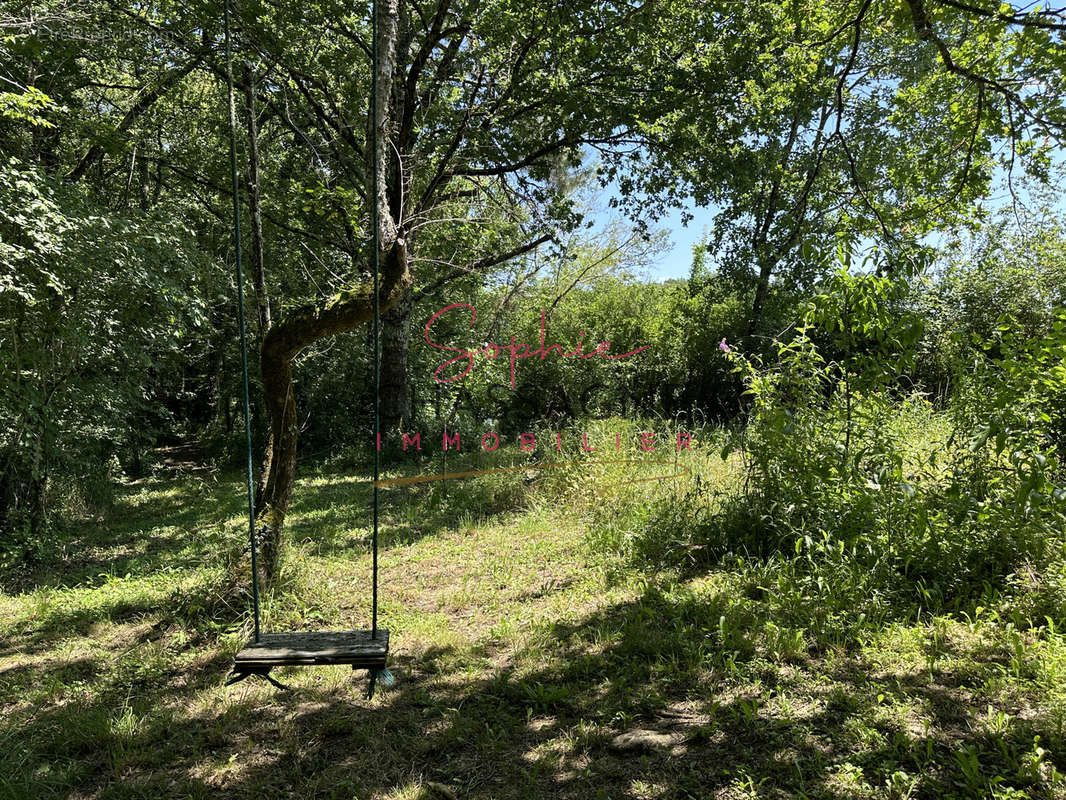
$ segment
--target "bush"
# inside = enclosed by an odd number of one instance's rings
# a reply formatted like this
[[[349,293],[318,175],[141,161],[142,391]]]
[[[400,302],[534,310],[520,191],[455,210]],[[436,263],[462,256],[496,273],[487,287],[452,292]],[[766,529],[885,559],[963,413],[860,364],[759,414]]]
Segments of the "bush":
[[[23,543],[31,556],[36,544],[23,538],[28,529],[32,540],[45,536],[51,488],[72,481],[79,484],[81,501],[91,506],[107,506],[111,487],[104,485],[112,471],[111,455],[128,440],[143,437],[149,382],[171,359],[181,359],[188,333],[203,325],[203,305],[195,296],[197,279],[211,275],[211,265],[200,256],[188,232],[160,211],[157,216],[101,213],[80,193],[81,187],[66,185],[12,158],[0,163],[0,346],[4,350],[0,376],[0,550],[16,559]]]
[[[1050,615],[1061,614],[1055,558],[1061,561],[1066,495],[1060,486],[1061,408],[1066,397],[1066,316],[1060,314],[1049,335],[1029,339],[1001,325],[979,364],[956,363],[958,392],[948,412],[937,412],[922,393],[901,394],[899,377],[910,367],[921,330],[917,319],[904,311],[906,285],[887,278],[839,273],[810,304],[795,338],[777,344],[775,361],[728,352],[753,401],[748,425],[732,437],[724,452],[741,460],[744,486],[716,495],[697,481],[639,510],[612,509],[596,522],[597,531],[609,530],[617,518],[636,519],[642,532],[622,548],[629,557],[652,565],[690,569],[717,564],[747,564],[788,625],[805,623],[831,639],[850,639],[864,623],[934,611],[969,608],[989,592],[1039,591],[1030,606]],[[1017,577],[1047,570],[1048,579],[1027,584]]]

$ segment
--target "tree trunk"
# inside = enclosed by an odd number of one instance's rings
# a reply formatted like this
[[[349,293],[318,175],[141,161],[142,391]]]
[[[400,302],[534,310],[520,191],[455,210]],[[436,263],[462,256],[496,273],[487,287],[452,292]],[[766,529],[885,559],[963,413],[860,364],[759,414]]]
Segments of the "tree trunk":
[[[257,512],[261,579],[268,587],[275,577],[280,556],[281,536],[295,478],[298,423],[293,387],[292,359],[304,347],[318,340],[353,329],[373,319],[374,306],[372,290],[365,289],[343,293],[322,304],[289,314],[266,333],[261,357],[262,375],[272,443],[267,477],[264,483]],[[396,238],[389,248],[381,254],[382,278],[379,296],[381,309],[391,308],[411,287],[405,241]]]
[[[289,313],[266,331],[261,348],[262,377],[271,438],[269,466],[257,510],[257,537],[261,546],[261,577],[266,587],[272,583],[279,563],[283,528],[295,478],[298,426],[293,387],[292,360],[301,349],[316,341],[355,328],[374,319],[374,292],[366,284],[342,292],[326,301]],[[377,9],[378,60],[374,66],[377,86],[368,131],[377,135],[378,148],[367,147],[366,194],[377,221],[378,253],[380,276],[378,299],[381,312],[387,311],[409,291],[412,282],[408,262],[407,244],[397,222],[404,218],[402,207],[391,208],[388,197],[406,196],[398,185],[388,186],[391,144],[388,138],[392,90],[396,59],[398,0],[378,0]]]
[[[411,418],[411,406],[407,377],[407,366],[410,337],[410,322],[413,306],[413,294],[409,289],[388,312],[382,315],[381,338],[381,428],[384,433],[397,430]]]
[[[13,543],[13,537],[18,527],[18,517],[24,470],[24,464],[20,462],[16,445],[12,444],[6,447],[0,462],[0,540],[6,546],[10,547]]]
[[[747,332],[748,337],[754,336],[761,320],[766,299],[768,295],[769,284],[773,269],[773,262],[767,258],[763,258],[761,264]]]
[[[262,223],[258,138],[258,122],[255,105],[255,98],[257,77],[249,66],[246,70],[246,78],[244,92],[247,116],[248,154],[248,167],[246,179],[251,226],[251,257],[253,288],[256,300],[257,320],[257,341],[261,351],[267,332],[271,325],[271,313],[269,296],[265,284],[265,248]],[[269,430],[259,481],[256,488],[254,504],[258,509],[263,501],[273,455],[273,435]]]
[[[138,162],[139,178],[139,206],[141,210],[147,212],[151,207],[151,192],[149,166],[149,161],[145,153]],[[143,146],[147,151],[147,142]]]
[[[798,137],[801,115],[801,108],[798,102],[794,106],[789,133],[780,162],[780,168],[774,177],[767,196],[765,210],[753,233],[752,249],[759,266],[759,275],[747,332],[749,338],[754,336],[759,325],[767,296],[772,273],[778,259],[777,255],[771,255],[769,243],[770,234],[779,211],[783,178],[788,171],[793,149]],[[798,222],[793,232],[798,233]]]

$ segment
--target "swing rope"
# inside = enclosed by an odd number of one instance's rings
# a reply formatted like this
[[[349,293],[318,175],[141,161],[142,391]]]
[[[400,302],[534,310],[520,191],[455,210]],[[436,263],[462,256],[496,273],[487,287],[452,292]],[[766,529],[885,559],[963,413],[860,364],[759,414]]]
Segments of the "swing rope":
[[[254,642],[260,643],[260,612],[258,582],[253,479],[253,459],[250,417],[250,399],[247,354],[246,317],[245,313],[238,180],[236,157],[236,118],[232,64],[230,21],[231,12],[230,0],[225,0],[224,11],[224,31],[230,136],[230,166],[232,191],[233,223],[236,263],[241,360],[243,387],[243,408],[247,458],[247,491],[254,627]]]
[[[372,30],[371,103],[372,150],[371,159],[373,196],[371,200],[372,248],[374,311],[374,332],[373,336],[374,362],[374,430],[375,437],[372,512],[372,639],[378,639],[378,553],[380,454],[379,438],[380,421],[380,348],[379,247],[379,218],[378,199],[379,185],[378,162],[378,104],[377,67],[378,63],[377,0],[371,1]]]
[[[235,247],[245,433],[247,457],[247,491],[252,584],[252,597],[255,644],[261,641],[254,498],[253,453],[250,420],[250,399],[240,220],[240,208],[237,163],[236,120],[231,42],[231,0],[224,0],[224,33],[229,119],[229,146],[233,215],[233,231]],[[371,205],[374,312],[373,346],[374,384],[374,430],[376,435],[380,426],[380,312],[379,281],[379,213],[377,201],[379,178],[377,166],[378,147],[377,102],[377,65],[378,61],[377,0],[372,0],[372,82],[371,94],[373,194]],[[375,445],[372,511],[372,639],[378,639],[378,560],[380,451]]]

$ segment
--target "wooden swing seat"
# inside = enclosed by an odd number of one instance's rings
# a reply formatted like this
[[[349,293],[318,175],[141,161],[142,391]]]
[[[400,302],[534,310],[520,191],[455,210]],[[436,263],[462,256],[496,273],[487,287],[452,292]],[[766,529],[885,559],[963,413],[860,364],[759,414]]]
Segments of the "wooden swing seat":
[[[262,634],[259,642],[249,641],[236,657],[233,669],[234,674],[265,674],[274,667],[340,664],[351,665],[353,669],[379,670],[386,667],[389,644],[389,630],[378,629],[376,638],[372,638],[371,631],[356,631],[291,632]]]

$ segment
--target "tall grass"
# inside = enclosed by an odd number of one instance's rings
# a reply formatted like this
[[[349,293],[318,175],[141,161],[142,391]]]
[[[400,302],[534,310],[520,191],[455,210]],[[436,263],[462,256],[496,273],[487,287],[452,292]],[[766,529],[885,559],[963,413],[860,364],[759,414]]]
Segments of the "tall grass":
[[[647,570],[673,569],[690,574],[713,568],[739,573],[752,595],[769,603],[780,626],[806,629],[816,640],[828,643],[859,642],[869,627],[946,612],[970,615],[994,607],[1018,627],[1066,624],[1066,494],[1058,458],[1057,416],[1047,411],[1063,387],[1045,377],[1061,367],[1063,343],[1053,338],[983,361],[962,380],[954,404],[938,412],[921,394],[901,395],[886,369],[883,380],[861,381],[840,362],[827,360],[805,332],[780,348],[778,360],[768,366],[733,356],[749,387],[752,403],[749,424],[739,431],[704,434],[702,446],[686,458],[692,473],[649,487],[629,487],[589,511],[592,544]]]

